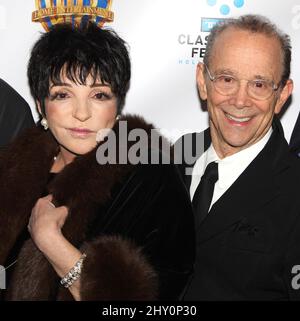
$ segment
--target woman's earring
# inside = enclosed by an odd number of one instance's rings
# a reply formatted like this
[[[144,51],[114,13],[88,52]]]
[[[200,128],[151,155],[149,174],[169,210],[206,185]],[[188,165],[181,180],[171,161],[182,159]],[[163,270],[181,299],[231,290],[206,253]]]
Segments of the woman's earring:
[[[116,117],[116,121],[120,120],[121,116],[122,115],[117,115]]]
[[[41,125],[43,126],[45,131],[47,131],[49,127],[48,124],[47,120],[45,119],[47,118],[43,118],[41,121]]]

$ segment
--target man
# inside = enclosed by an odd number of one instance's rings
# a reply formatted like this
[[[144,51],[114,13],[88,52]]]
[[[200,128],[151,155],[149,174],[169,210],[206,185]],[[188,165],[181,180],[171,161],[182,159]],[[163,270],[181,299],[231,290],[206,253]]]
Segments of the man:
[[[29,105],[27,103],[12,87],[7,84],[4,80],[0,79],[0,147],[4,146],[26,128],[32,127],[34,124],[34,122]]]
[[[247,15],[235,20],[227,20],[222,24],[214,27],[209,37],[204,63],[197,66],[197,82],[201,99],[206,101],[209,115],[209,129],[202,133],[185,135],[174,147],[185,146],[190,138],[193,143],[193,150],[203,148],[199,142],[204,139],[204,152],[191,164],[185,163],[181,169],[195,209],[197,241],[197,256],[194,275],[185,295],[185,300],[285,300],[300,299],[300,201],[299,192],[300,170],[299,160],[289,152],[280,122],[276,117],[292,92],[293,82],[289,79],[290,71],[291,49],[288,36],[283,34],[266,19],[260,16]],[[186,175],[192,167],[192,176]]]

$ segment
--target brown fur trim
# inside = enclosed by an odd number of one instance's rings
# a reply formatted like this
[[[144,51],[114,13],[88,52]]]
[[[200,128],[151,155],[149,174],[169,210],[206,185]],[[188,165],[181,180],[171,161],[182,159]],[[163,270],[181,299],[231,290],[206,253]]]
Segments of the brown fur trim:
[[[25,135],[20,137],[0,155],[0,240],[0,265],[4,265],[8,255],[21,231],[26,228],[33,207],[43,192],[53,163],[53,158],[58,152],[58,145],[50,132],[45,132],[42,128],[38,127],[28,131]],[[92,226],[97,213],[97,209],[111,200],[111,191],[114,186],[122,181],[133,169],[135,165],[98,165],[96,158],[97,147],[86,155],[77,157],[71,164],[67,165],[51,183],[49,189],[57,205],[63,205],[68,207],[69,211],[68,217],[63,228],[63,234],[74,246],[79,247],[87,238],[88,227]],[[114,239],[103,240],[99,238],[90,245],[86,244],[89,258],[86,262],[86,267],[83,273],[83,299],[101,298],[107,294],[106,298],[115,298],[150,299],[155,296],[155,278],[151,269],[138,249],[126,241]],[[59,298],[71,299],[67,290],[60,288],[58,297],[56,292],[58,288],[57,276],[52,267],[30,239],[25,244],[20,253],[10,286],[9,298],[15,300],[54,300]],[[131,129],[138,128],[146,130],[150,138],[150,131],[153,127],[138,116],[123,116],[121,120],[127,120],[128,133]],[[110,269],[114,279],[118,280],[122,286],[118,292],[112,292],[109,283],[103,283],[103,292],[93,280],[101,281],[103,277],[101,273],[109,278]],[[108,270],[107,260],[101,259],[111,257],[113,262]],[[95,268],[91,262],[103,263],[105,266]],[[113,128],[118,138],[119,122]],[[89,294],[89,288],[94,288],[96,292]],[[124,273],[118,276],[119,266]],[[129,149],[134,142],[128,142]]]
[[[17,286],[9,286],[5,294],[5,300],[21,301],[26,300],[36,300],[40,301],[45,300],[51,300],[56,294],[57,285],[59,281],[59,279],[56,273],[43,254],[38,250],[30,238],[24,245],[18,257],[18,260],[16,264],[12,279],[10,283]]]
[[[133,243],[116,236],[103,236],[92,242],[87,243],[80,249],[88,255],[83,264],[83,269],[80,281],[81,289],[81,300],[153,300],[157,298],[158,284],[157,275],[141,253],[141,249],[137,248]]]
[[[27,225],[33,206],[44,190],[53,161],[54,156],[58,153],[58,145],[50,131],[45,132],[40,126],[29,130],[23,135],[17,139],[0,156],[0,202],[1,206],[0,225],[0,265],[4,265],[8,254],[20,233]],[[74,162],[65,167],[50,186],[50,191],[53,195],[56,205],[66,205],[69,209],[69,216],[64,226],[63,232],[67,239],[74,244],[79,244],[84,240],[87,225],[94,217],[85,213],[93,213],[92,207],[103,204],[109,200],[112,187],[121,180],[134,167],[130,165],[98,165],[96,158],[97,147],[85,155],[77,157]],[[137,116],[123,116],[121,120],[127,121],[128,133],[131,129],[138,128],[144,129],[150,135],[150,130],[154,127]],[[119,124],[118,121],[112,129],[118,138]],[[128,142],[128,150],[133,142]]]
[[[1,207],[0,214],[0,264],[4,265],[7,256],[21,231],[27,224],[33,207],[36,201],[40,196],[46,184],[51,166],[53,162],[53,156],[57,151],[57,145],[52,136],[38,128],[34,128],[27,131],[26,134],[20,137],[0,155],[0,201]]]

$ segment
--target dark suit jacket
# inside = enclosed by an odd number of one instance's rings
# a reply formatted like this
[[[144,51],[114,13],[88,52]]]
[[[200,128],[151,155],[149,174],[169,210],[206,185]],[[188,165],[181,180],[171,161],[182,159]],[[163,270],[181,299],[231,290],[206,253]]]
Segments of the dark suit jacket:
[[[27,103],[15,90],[4,81],[0,78],[0,147],[4,146],[25,129],[29,128],[34,126],[34,122],[29,105]]]
[[[299,158],[300,156],[300,113],[299,113],[291,136],[290,143],[289,143],[291,151],[297,155]]]
[[[299,192],[300,176],[300,162],[289,151],[279,120],[274,119],[272,136],[264,148],[234,183],[213,206],[209,214],[197,230],[197,260],[193,282],[185,297],[186,300],[287,300],[300,299],[300,253],[300,196]],[[209,131],[198,134],[190,134],[182,138],[192,138],[194,142],[197,136],[204,138],[205,151],[211,143]],[[191,177],[183,174],[188,165],[184,164],[181,169],[187,188],[190,187]]]

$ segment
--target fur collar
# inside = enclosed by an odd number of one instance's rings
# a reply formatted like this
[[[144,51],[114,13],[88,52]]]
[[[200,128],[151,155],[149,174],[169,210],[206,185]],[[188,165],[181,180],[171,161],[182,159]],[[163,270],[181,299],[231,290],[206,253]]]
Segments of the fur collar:
[[[46,185],[55,156],[58,152],[58,145],[50,132],[46,132],[40,127],[36,127],[14,141],[0,157],[0,201],[1,205],[0,228],[1,243],[0,248],[0,264],[4,265],[6,259],[20,232],[25,228],[31,214],[31,210],[37,200],[42,194]],[[76,158],[74,162],[66,166],[51,183],[49,190],[58,206],[64,205],[69,208],[69,215],[64,225],[63,232],[66,238],[76,246],[82,243],[86,237],[87,227],[93,220],[95,213],[94,208],[102,205],[109,201],[112,187],[123,179],[129,172],[133,170],[134,166],[129,164],[108,165],[98,165],[96,158],[97,146],[94,150],[82,156]],[[145,122],[142,118],[135,116],[123,116],[121,120],[127,120],[127,131],[136,128],[144,129],[148,134],[151,138],[150,132],[153,126]],[[119,122],[112,129],[117,135],[119,131]],[[128,142],[128,150],[133,143]]]

